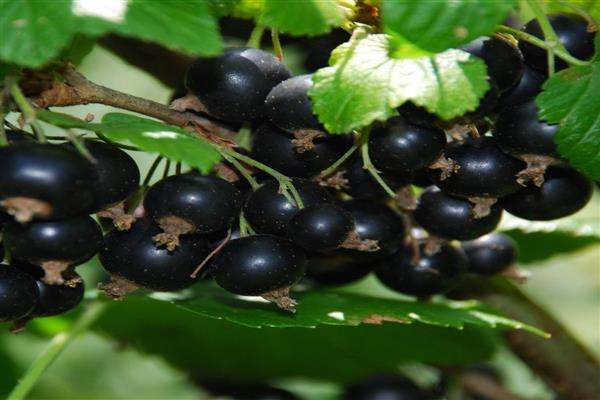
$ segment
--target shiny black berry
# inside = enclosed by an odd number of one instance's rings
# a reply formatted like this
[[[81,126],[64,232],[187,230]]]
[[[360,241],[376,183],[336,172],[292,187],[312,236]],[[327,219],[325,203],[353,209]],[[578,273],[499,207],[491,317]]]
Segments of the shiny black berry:
[[[512,215],[529,220],[551,220],[561,218],[577,212],[589,202],[593,191],[593,186],[591,180],[572,168],[565,166],[548,167],[545,176],[545,180],[542,186],[538,187],[532,184],[514,194],[502,199],[502,206]]]
[[[547,123],[538,119],[538,107],[532,98],[530,101],[505,108],[497,117],[493,130],[493,135],[497,143],[505,152],[516,155],[529,154],[534,154],[552,156],[558,157],[554,137],[560,126]]]
[[[167,217],[176,217],[187,222],[193,226],[189,232],[210,233],[228,229],[239,215],[242,202],[242,195],[236,187],[223,179],[211,175],[206,176],[195,173],[188,173],[168,177],[157,182],[148,191],[144,200],[144,208],[148,216],[158,222]]]
[[[463,197],[501,197],[517,191],[521,187],[517,182],[517,174],[525,168],[525,164],[521,161],[506,154],[497,146],[495,140],[489,137],[483,137],[475,139],[468,139],[463,141],[450,143],[445,149],[445,157],[453,161],[457,169],[443,180],[443,173],[433,169],[431,175],[435,183],[446,192],[453,195]]]
[[[428,166],[440,156],[446,144],[446,137],[444,131],[438,128],[417,126],[407,123],[402,117],[396,117],[379,126],[373,128],[369,143],[369,155],[375,166],[382,171],[390,170],[413,171]]]
[[[544,75],[528,66],[524,64],[523,74],[517,85],[515,87],[501,95],[498,101],[497,109],[501,110],[508,107],[526,102],[533,99],[535,97],[541,92],[543,83],[544,83],[545,79]]]
[[[135,192],[138,188],[140,177],[140,173],[136,163],[133,158],[124,151],[113,145],[99,141],[88,140],[84,142],[85,146],[96,161],[94,165],[97,175],[96,181],[94,183],[95,191],[93,211],[98,211],[119,203],[125,200]],[[67,147],[76,151],[70,143]]]
[[[331,252],[323,253],[312,253],[308,255],[306,270],[306,274],[310,281],[319,285],[328,286],[339,286],[357,281],[368,275],[373,269],[378,261],[360,258],[356,258],[352,252],[335,250]]]
[[[389,375],[384,375],[380,376],[374,376],[348,386],[345,390],[342,397],[343,400],[428,400],[427,392],[420,388],[413,382],[405,377]]]
[[[0,206],[12,214],[19,222],[27,222],[34,218],[43,219],[66,218],[88,213],[94,203],[96,175],[93,164],[77,153],[58,145],[23,142],[0,148]]]
[[[34,279],[27,273],[17,268],[0,263],[0,322],[15,320],[25,317],[30,314],[38,302],[39,296],[38,290]]]
[[[469,272],[485,276],[492,276],[504,270],[509,267],[515,262],[517,254],[517,244],[508,236],[502,233],[492,233],[474,240],[461,243],[461,247],[467,256]]]
[[[414,217],[418,224],[434,236],[454,240],[471,240],[495,230],[499,222],[502,214],[502,208],[497,204],[492,205],[487,216],[476,218],[475,213],[475,205],[464,199],[451,196],[435,187],[430,187],[421,194],[417,202],[417,206],[413,213]]]
[[[509,42],[507,39],[495,37],[481,37],[462,47],[462,49],[482,59],[486,64],[488,75],[492,81],[496,84],[500,92],[505,92],[515,86],[519,81],[523,73],[523,57],[518,47]]]
[[[588,25],[586,20],[578,15],[570,14],[556,14],[547,16],[549,21],[560,41],[567,51],[576,58],[586,60],[592,57],[594,53],[594,37],[595,33],[588,31]],[[538,47],[523,40],[519,41],[519,47],[524,57],[526,63],[532,67],[547,74],[547,55],[546,51]],[[542,39],[544,38],[542,30],[537,19],[532,19],[521,29],[527,33]],[[560,70],[568,67],[567,63],[559,58],[555,57],[555,62],[556,70]]]
[[[354,222],[356,232],[361,240],[375,240],[381,250],[373,253],[369,253],[353,250],[345,250],[357,257],[367,258],[371,258],[387,254],[402,244],[404,237],[406,227],[401,217],[394,211],[384,204],[373,202],[354,200],[341,202],[340,205],[352,215]]]
[[[211,267],[211,272],[220,286],[232,293],[243,295],[261,295],[279,289],[288,288],[295,283],[305,274],[306,256],[300,248],[288,240],[277,236],[265,234],[261,234],[233,240],[227,243],[215,257]]]
[[[351,146],[351,140],[344,135],[330,136],[313,139],[311,144],[300,143],[290,134],[272,125],[264,123],[255,130],[252,145],[252,154],[255,159],[286,175],[304,178],[313,177],[326,168],[343,155],[346,150]]]
[[[244,216],[250,224],[257,232],[264,233],[270,233],[284,236],[288,223],[291,219],[299,210],[295,203],[291,203],[284,195],[279,192],[279,185],[277,181],[268,181],[255,190],[248,198],[244,207]],[[331,202],[332,198],[326,190],[317,184],[311,181],[296,179],[293,183],[305,207],[317,204]]]
[[[102,243],[102,231],[94,219],[88,216],[81,216],[68,219],[51,221],[35,221],[25,224],[13,222],[6,225],[4,233],[4,239],[13,258],[31,263],[43,267],[47,271],[46,279],[50,284],[62,283],[59,274],[68,267],[80,264],[92,257],[99,249]],[[53,277],[47,274],[54,269],[58,274]]]
[[[271,90],[267,97],[265,102],[266,112],[266,116],[271,123],[281,129],[290,132],[322,131],[324,129],[318,121],[312,110],[312,104],[307,92],[312,85],[312,80],[311,75],[300,75],[286,80],[280,83]]]
[[[465,114],[462,118],[469,122],[477,123],[497,108],[501,93],[496,84],[493,80],[488,80],[490,87],[480,99],[478,105],[476,109]]]
[[[388,198],[389,196],[368,170],[363,168],[363,159],[359,156],[353,156],[349,161],[344,164],[342,168],[344,172],[343,178],[347,180],[347,184],[343,187],[343,191],[351,196],[355,199],[368,200],[380,200]],[[386,171],[379,175],[391,189],[395,191],[403,187],[411,184],[413,180],[413,173],[409,171]]]
[[[290,73],[286,67],[270,53],[255,48],[235,48],[226,50],[224,54],[218,57],[198,59],[190,65],[186,74],[186,87],[196,95],[207,109],[208,114],[223,120],[233,122],[256,121],[261,119],[264,115],[264,101],[271,89],[282,81],[290,77]]]
[[[411,102],[406,102],[397,109],[400,114],[408,123],[425,127],[435,127],[444,125],[445,121],[435,114],[428,112],[425,108],[418,106]]]
[[[375,271],[377,277],[384,285],[398,292],[419,297],[443,293],[453,288],[460,281],[467,269],[467,260],[463,252],[448,244],[443,244],[437,252],[431,255],[427,254],[424,244],[419,247],[420,253],[418,257],[415,256],[413,247],[409,246],[401,247],[396,254],[382,262]]]
[[[113,230],[107,235],[99,254],[99,258],[102,265],[108,272],[143,287],[158,291],[173,291],[182,289],[191,285],[196,281],[190,276],[209,253],[209,243],[202,237],[195,235],[190,235],[182,237],[179,245],[173,252],[163,248],[156,248],[153,241],[153,236],[159,233],[160,229],[147,219],[136,220],[129,232]]]
[[[287,234],[288,238],[298,245],[309,251],[322,252],[334,250],[342,245],[354,229],[354,224],[352,215],[342,208],[333,204],[324,203],[308,206],[298,211],[289,222],[287,226]]]

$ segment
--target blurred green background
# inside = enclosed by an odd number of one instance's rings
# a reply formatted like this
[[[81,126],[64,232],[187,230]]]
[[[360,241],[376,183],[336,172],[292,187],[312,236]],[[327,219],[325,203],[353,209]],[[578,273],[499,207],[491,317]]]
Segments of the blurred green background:
[[[188,379],[188,373],[176,370],[156,356],[147,355],[94,333],[90,333],[75,341],[41,378],[29,398],[34,399],[201,399],[210,397]],[[550,310],[596,355],[600,357],[600,244],[595,244],[572,253],[557,255],[544,261],[527,264],[526,268],[532,272],[532,278],[523,288],[527,294]],[[129,66],[100,47],[95,47],[78,68],[94,82],[132,94],[164,103],[168,101],[172,91],[147,74]],[[31,329],[16,335],[10,335],[2,324],[0,334],[0,398],[8,391],[45,346],[49,340],[39,333],[56,331],[66,324],[63,316],[38,321]],[[550,394],[528,369],[506,350],[500,350],[491,361],[503,371],[509,389],[526,397],[541,399],[551,398]],[[276,383],[310,399],[335,398],[340,388],[327,382],[308,381],[300,378]],[[577,224],[595,226],[600,231],[600,200],[597,192],[594,201],[573,219]],[[98,121],[103,114],[115,110],[99,105],[70,107],[64,111],[80,117],[92,112]],[[382,293],[383,289],[371,278],[347,290]],[[134,153],[142,171],[146,170],[154,155]],[[87,279],[93,281],[99,271],[91,266],[79,269]],[[293,64],[293,55],[285,61]],[[224,376],[224,381],[232,378]]]

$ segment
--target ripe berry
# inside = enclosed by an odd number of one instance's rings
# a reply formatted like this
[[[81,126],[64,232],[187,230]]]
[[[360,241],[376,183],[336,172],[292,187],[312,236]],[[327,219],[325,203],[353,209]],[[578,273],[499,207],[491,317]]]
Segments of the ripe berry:
[[[21,224],[14,222],[8,223],[5,228],[4,237],[7,247],[15,259],[25,261],[43,267],[46,273],[45,281],[50,284],[62,284],[64,280],[61,273],[69,267],[80,264],[92,257],[98,250],[102,242],[102,232],[95,220],[88,216],[81,216],[63,220],[47,221],[34,221],[27,224]]]
[[[462,47],[463,50],[480,58],[485,62],[489,78],[496,84],[500,92],[505,92],[515,86],[519,81],[523,73],[523,56],[518,48],[507,40],[501,38],[495,37],[481,37]]]
[[[434,128],[443,125],[445,121],[441,120],[440,117],[435,114],[428,112],[425,108],[418,106],[411,102],[406,102],[397,109],[400,114],[408,123],[428,128],[432,127]]]
[[[288,288],[299,280],[305,273],[306,256],[302,250],[287,239],[272,235],[263,234],[234,239],[227,243],[215,257],[211,267],[211,272],[220,286],[232,293],[243,295],[262,295],[275,290]]]
[[[389,196],[381,186],[375,180],[369,171],[363,168],[363,161],[361,157],[355,156],[350,159],[343,167],[344,173],[343,178],[347,179],[347,184],[342,190],[351,196],[355,199],[366,200],[378,200],[385,199]],[[411,184],[413,177],[413,173],[408,171],[386,171],[380,174],[380,175],[387,185],[394,191]]]
[[[467,260],[463,252],[448,244],[443,244],[437,252],[432,255],[426,254],[425,245],[418,246],[420,253],[417,258],[411,246],[401,247],[397,253],[382,262],[375,271],[379,280],[386,286],[401,293],[421,297],[445,292],[453,288],[460,281],[467,269]]]
[[[490,87],[480,99],[477,108],[474,110],[466,113],[462,118],[470,122],[475,123],[482,119],[493,111],[497,107],[501,92],[496,84],[493,80],[489,80]]]
[[[446,144],[446,137],[443,130],[431,127],[427,128],[407,123],[403,118],[397,117],[390,120],[385,124],[375,127],[372,131],[369,143],[369,155],[375,166],[381,170],[389,170],[412,171],[428,166],[440,156]]]
[[[351,140],[343,135],[312,139],[312,144],[301,144],[292,135],[269,124],[262,124],[255,130],[253,139],[252,150],[253,157],[257,160],[288,176],[306,178],[314,176],[337,160],[351,145]]]
[[[544,75],[524,64],[523,74],[520,80],[516,86],[510,90],[502,94],[499,98],[497,108],[501,110],[508,107],[526,102],[533,99],[535,97],[541,92],[543,83],[544,83],[545,79]]]
[[[244,215],[248,222],[257,232],[277,234],[283,236],[288,223],[291,219],[299,210],[297,206],[289,201],[284,195],[279,192],[279,185],[277,181],[268,181],[255,190],[248,198],[244,207]],[[331,197],[325,189],[313,182],[305,180],[295,179],[293,183],[305,207],[322,203],[328,203],[332,201]]]
[[[46,144],[23,142],[0,148],[0,163],[2,171],[0,175],[0,205],[11,214],[20,222],[29,222],[32,218],[49,219],[68,218],[89,212],[94,202],[94,184],[96,180],[96,174],[92,164],[80,155],[61,146]]]
[[[113,145],[99,141],[87,140],[83,143],[96,161],[94,165],[97,174],[97,178],[94,183],[95,191],[93,211],[99,211],[123,201],[135,192],[138,188],[140,177],[140,173],[136,163],[133,158],[124,151]],[[66,147],[76,151],[71,144]]]
[[[264,102],[267,95],[274,86],[291,76],[287,68],[270,53],[255,48],[234,48],[226,50],[224,54],[218,57],[199,59],[193,62],[188,69],[185,80],[187,88],[196,95],[207,109],[208,114],[224,120],[233,122],[256,121],[261,119],[264,115]]]
[[[193,233],[211,233],[228,229],[239,215],[242,202],[242,196],[239,190],[232,184],[215,176],[204,176],[197,173],[189,173],[180,175],[174,175],[161,180],[152,186],[148,191],[144,200],[144,208],[147,215],[158,223],[164,231],[164,235],[157,237],[157,243],[166,244],[169,250],[173,250],[177,245],[179,235]]]
[[[502,208],[497,204],[490,206],[490,212],[487,216],[476,218],[473,204],[466,200],[450,196],[442,191],[435,187],[428,187],[420,196],[417,202],[417,206],[413,213],[413,216],[419,225],[433,235],[439,237],[451,240],[471,240],[488,233],[494,230],[499,223],[502,213]]]
[[[188,235],[181,238],[179,246],[173,251],[162,248],[156,248],[153,242],[153,236],[159,233],[160,229],[152,224],[150,220],[142,219],[136,221],[129,231],[120,231],[114,230],[107,234],[99,254],[99,258],[102,265],[111,275],[123,278],[137,285],[157,291],[173,291],[182,289],[192,285],[195,281],[190,276],[208,254],[209,250],[208,242],[202,237],[195,235]],[[116,297],[121,297],[125,293],[111,292]]]
[[[26,317],[34,308],[38,301],[39,297],[38,290],[34,279],[27,273],[17,268],[0,263],[0,322],[10,321]]]
[[[292,217],[287,226],[287,235],[293,242],[307,250],[318,252],[331,251],[341,246],[354,229],[354,225],[352,215],[342,208],[333,204],[324,203],[309,206],[300,210]]]
[[[448,193],[460,197],[500,197],[518,191],[520,187],[515,176],[526,167],[523,162],[504,153],[497,146],[495,140],[489,137],[482,137],[475,139],[468,139],[463,141],[449,143],[445,151],[445,157],[454,161],[459,168],[448,177],[442,180],[442,175],[436,170],[432,170],[432,178],[438,186]]]
[[[518,217],[530,220],[551,220],[561,218],[573,214],[585,206],[590,200],[593,190],[592,181],[572,168],[565,166],[554,166],[547,169],[545,176],[545,181],[541,187],[530,185],[514,194],[502,199],[502,206],[510,213]]]
[[[539,120],[537,115],[538,109],[534,99],[522,104],[517,104],[513,106],[505,108],[497,117],[493,131],[493,135],[500,147],[507,153],[516,155],[529,154],[545,155],[558,157],[554,136],[559,129],[559,125],[552,125]]]
[[[469,272],[485,276],[492,276],[504,270],[513,264],[516,258],[517,252],[517,244],[508,236],[501,233],[492,233],[474,240],[461,243],[461,247],[467,256]]]
[[[323,131],[324,129],[313,114],[311,101],[308,95],[308,91],[312,84],[312,80],[311,75],[306,74],[290,78],[280,83],[271,90],[267,97],[265,102],[266,110],[266,116],[271,123],[281,129],[291,133],[313,131]]]
[[[371,272],[375,265],[376,261],[372,260],[358,259],[350,252],[346,251],[334,251],[326,253],[314,253],[308,255],[306,270],[307,277],[313,282],[320,285],[329,286],[336,286],[343,285],[360,280]]]
[[[594,53],[594,37],[595,33],[587,30],[588,26],[587,21],[583,18],[577,15],[571,14],[556,14],[554,15],[549,15],[548,19],[558,38],[569,54],[580,59],[586,60],[592,57]],[[526,63],[537,70],[547,73],[547,55],[546,50],[540,48],[523,40],[519,42],[519,47],[524,57]],[[522,30],[527,33],[543,40],[544,37],[542,30],[537,19],[533,19],[526,24]],[[556,70],[560,70],[568,67],[567,63],[559,58],[555,57],[555,62]]]
[[[427,392],[420,388],[412,381],[404,377],[391,375],[387,376],[374,376],[348,386],[345,390],[342,399],[346,400],[428,400]]]
[[[405,234],[405,225],[401,217],[386,205],[378,203],[354,200],[341,202],[340,205],[352,215],[354,222],[356,234],[363,240],[372,240],[376,241],[381,250],[373,253],[368,253],[352,250],[346,250],[350,254],[360,257],[373,259],[373,256],[382,256],[395,249],[401,244]]]

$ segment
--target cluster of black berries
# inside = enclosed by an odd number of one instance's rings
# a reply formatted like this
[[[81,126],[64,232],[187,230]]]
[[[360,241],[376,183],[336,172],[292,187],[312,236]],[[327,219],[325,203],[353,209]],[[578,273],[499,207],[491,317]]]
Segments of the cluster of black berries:
[[[545,53],[508,37],[497,35],[470,43],[465,49],[483,59],[487,65],[491,88],[478,109],[454,121],[443,121],[410,103],[399,108],[399,116],[373,126],[367,141],[363,134],[355,146],[351,135],[330,136],[314,116],[308,91],[312,84],[311,75],[292,76],[285,66],[268,52],[247,48],[229,49],[220,57],[196,60],[185,75],[188,95],[175,101],[172,107],[197,111],[224,122],[252,126],[252,149],[238,149],[246,163],[223,162],[216,170],[223,178],[192,171],[167,177],[139,192],[139,173],[135,162],[116,146],[98,141],[84,141],[86,152],[71,145],[41,144],[18,138],[0,150],[0,205],[9,215],[3,215],[3,241],[11,259],[0,271],[0,320],[14,320],[66,310],[80,301],[83,284],[73,268],[99,252],[100,261],[112,280],[102,288],[117,299],[138,286],[159,291],[180,290],[193,284],[201,267],[225,289],[238,295],[261,296],[290,311],[295,308],[288,289],[306,275],[316,285],[337,285],[355,281],[374,271],[383,284],[402,293],[424,298],[451,290],[467,272],[489,276],[508,268],[515,259],[515,244],[503,234],[492,234],[504,211],[529,220],[550,220],[577,212],[590,200],[592,183],[558,156],[553,139],[558,127],[538,120],[534,99],[544,80]],[[592,34],[586,31],[586,21],[574,16],[560,14],[549,19],[568,51],[583,59],[593,55]],[[103,238],[100,227],[88,214],[112,219],[116,227]],[[136,193],[143,193],[143,207],[138,207],[137,221],[125,211],[127,198],[135,207]],[[264,174],[270,168],[291,178],[291,184]],[[330,166],[357,146],[361,149],[333,170]],[[540,36],[536,21],[526,24],[527,32]],[[412,185],[426,187],[415,200]],[[459,248],[450,242],[465,241]]]

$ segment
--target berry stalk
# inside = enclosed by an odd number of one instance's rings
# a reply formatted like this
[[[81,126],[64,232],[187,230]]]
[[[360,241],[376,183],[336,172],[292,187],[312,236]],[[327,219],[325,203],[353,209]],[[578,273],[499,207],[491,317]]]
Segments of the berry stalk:
[[[34,108],[31,105],[15,81],[13,81],[10,86],[10,92],[13,99],[23,114],[25,118],[25,122],[30,124],[37,136],[38,141],[41,143],[46,143],[47,141],[40,123],[39,122],[36,117]]]

